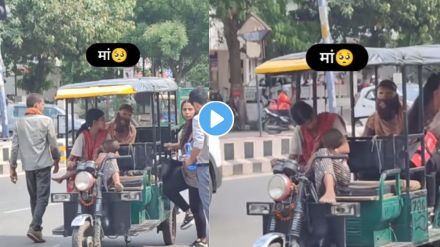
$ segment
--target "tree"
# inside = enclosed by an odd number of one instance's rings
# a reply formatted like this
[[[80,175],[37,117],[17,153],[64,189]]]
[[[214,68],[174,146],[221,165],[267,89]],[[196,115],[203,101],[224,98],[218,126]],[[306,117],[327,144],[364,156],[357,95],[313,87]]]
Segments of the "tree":
[[[319,40],[320,31],[319,30],[319,23],[301,23],[297,20],[293,18],[287,10],[287,0],[211,0],[210,3],[213,13],[211,17],[221,21],[223,25],[223,34],[228,47],[229,57],[229,65],[231,89],[231,96],[236,95],[237,91],[241,96],[239,110],[240,119],[244,120],[246,115],[244,104],[243,84],[241,68],[241,57],[240,59],[241,50],[240,43],[237,36],[238,31],[251,12],[254,13],[262,18],[272,29],[272,33],[266,39],[267,43],[266,50],[266,58],[269,58],[297,51],[303,51]]]
[[[202,58],[201,56],[201,61],[194,66],[185,76],[185,80],[191,82],[192,87],[201,86],[208,86],[209,72],[208,56],[203,56]]]
[[[135,9],[136,32],[141,35],[133,41],[141,50],[141,55],[153,58],[154,63],[154,67],[160,65],[169,67],[172,71],[176,81],[178,82],[182,81],[190,70],[201,63],[203,57],[207,57],[208,55],[209,34],[208,13],[209,6],[207,0],[182,0],[178,1],[170,0],[164,0],[160,1],[152,0],[138,0]]]
[[[118,42],[125,32],[132,30],[135,25],[127,19],[133,14],[134,0],[128,0],[121,3],[117,1],[93,0],[38,1],[18,0],[9,0],[8,4],[10,11],[7,21],[1,26],[2,47],[5,57],[6,64],[21,64],[27,66],[30,72],[25,74],[20,86],[28,92],[40,92],[50,87],[53,83],[47,80],[47,76],[55,67],[57,61],[61,61],[60,69],[63,80],[69,82],[89,78],[92,74],[97,77],[112,74],[112,69],[94,68],[86,62],[85,51],[92,43],[107,42]]]
[[[346,42],[347,37],[355,38],[359,39],[360,43],[366,46],[382,47],[389,46],[405,46],[422,44],[440,42],[440,34],[430,30],[439,30],[440,26],[438,21],[440,18],[440,2],[436,0],[417,1],[405,0],[382,1],[378,0],[364,1],[329,0],[329,19],[332,35],[335,40],[341,42]],[[307,16],[303,19],[312,19],[319,21],[317,1],[300,0],[296,0],[299,7],[297,11],[302,13],[307,12]]]

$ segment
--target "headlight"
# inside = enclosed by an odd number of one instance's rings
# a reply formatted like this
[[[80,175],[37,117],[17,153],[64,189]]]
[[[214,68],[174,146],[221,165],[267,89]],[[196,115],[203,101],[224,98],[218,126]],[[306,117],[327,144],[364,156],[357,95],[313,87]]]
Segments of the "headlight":
[[[272,199],[276,201],[280,201],[284,200],[290,195],[292,188],[292,183],[290,179],[286,176],[282,174],[275,174],[270,180],[268,186],[269,195]]]
[[[89,190],[93,185],[95,180],[93,176],[88,172],[78,172],[80,173],[76,174],[75,181],[75,186],[78,191],[84,192]]]
[[[270,214],[271,210],[271,207],[272,203],[268,203],[252,202],[248,202],[247,205],[247,214],[250,215],[266,215]]]

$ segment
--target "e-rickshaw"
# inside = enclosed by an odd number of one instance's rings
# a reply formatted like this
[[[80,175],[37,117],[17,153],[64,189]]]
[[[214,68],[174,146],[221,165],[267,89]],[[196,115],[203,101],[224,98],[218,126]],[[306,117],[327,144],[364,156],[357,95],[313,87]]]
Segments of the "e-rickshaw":
[[[177,136],[174,131],[177,117],[176,93],[179,86],[171,79],[151,78],[103,80],[71,84],[60,87],[57,92],[56,99],[65,101],[66,116],[65,121],[73,121],[72,117],[75,111],[75,105],[81,104],[86,111],[92,108],[99,108],[107,113],[116,112],[119,106],[114,103],[131,102],[135,110],[133,117],[137,117],[137,134],[135,144],[122,145],[118,152],[120,156],[117,161],[121,175],[121,181],[125,188],[121,193],[103,186],[102,180],[102,173],[93,162],[77,163],[77,173],[75,181],[76,191],[68,193],[52,193],[51,198],[52,202],[63,202],[63,226],[53,230],[53,235],[72,236],[72,246],[78,247],[87,246],[101,246],[101,241],[105,235],[110,238],[123,236],[127,245],[130,241],[130,238],[142,232],[154,230],[161,231],[165,245],[170,245],[174,243],[176,235],[176,209],[171,201],[162,193],[162,169],[161,158],[170,158],[170,153],[163,148],[164,143],[175,141]],[[66,136],[67,158],[77,134],[72,132],[71,136]],[[87,176],[78,176],[81,171]],[[165,112],[169,115],[164,117],[161,112]]]
[[[300,171],[296,162],[291,160],[280,160],[273,168],[274,175],[268,186],[269,194],[275,203],[255,202],[247,202],[247,215],[263,215],[263,236],[255,242],[254,246],[286,247],[299,246],[356,246],[360,247],[393,246],[440,246],[440,203],[438,197],[435,208],[427,207],[431,199],[427,190],[428,178],[424,165],[416,167],[410,161],[419,160],[423,165],[430,156],[425,156],[426,136],[423,129],[414,134],[408,134],[408,110],[404,110],[404,130],[401,135],[388,137],[356,137],[354,110],[354,71],[350,73],[351,135],[348,139],[351,153],[346,158],[354,178],[349,187],[344,192],[337,192],[337,203],[331,205],[318,203],[315,189]],[[423,92],[423,75],[426,69],[440,64],[440,45],[426,45],[391,49],[385,48],[366,48],[369,54],[368,67],[373,67],[377,88],[379,69],[383,66],[392,66],[400,70],[403,96],[403,109],[407,109],[407,89],[408,73],[410,69],[416,70],[419,92]],[[270,60],[257,67],[256,72],[265,76],[290,75],[297,80],[297,89],[300,89],[301,73],[311,71],[305,60],[305,53],[297,53]],[[317,215],[327,219],[327,228],[322,232],[322,228],[310,219]],[[317,111],[317,75],[314,71],[313,84],[313,108]],[[424,123],[423,104],[420,104],[421,119],[416,120]],[[329,158],[341,159],[345,157],[316,157],[316,159]],[[433,193],[439,195],[439,188],[434,187]],[[300,90],[297,90],[297,99],[301,98]],[[414,155],[414,147],[418,148],[418,155]],[[423,93],[418,95],[423,103]]]

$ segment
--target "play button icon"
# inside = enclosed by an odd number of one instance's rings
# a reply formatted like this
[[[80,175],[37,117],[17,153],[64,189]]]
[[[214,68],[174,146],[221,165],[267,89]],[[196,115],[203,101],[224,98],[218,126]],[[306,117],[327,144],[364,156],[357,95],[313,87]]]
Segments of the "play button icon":
[[[224,118],[216,112],[212,110],[211,111],[211,119],[210,128],[213,128],[224,121]]]
[[[232,129],[234,122],[234,117],[233,113],[231,109],[228,105],[223,102],[217,101],[212,101],[203,106],[199,113],[199,123],[202,129],[206,134],[214,136],[222,136],[228,133]]]

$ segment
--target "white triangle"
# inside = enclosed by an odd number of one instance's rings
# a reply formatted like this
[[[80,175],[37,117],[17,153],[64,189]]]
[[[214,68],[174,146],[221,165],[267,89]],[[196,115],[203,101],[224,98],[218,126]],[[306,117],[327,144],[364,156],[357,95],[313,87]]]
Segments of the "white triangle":
[[[224,118],[220,115],[214,111],[212,110],[211,109],[210,116],[210,128],[213,128],[224,121]]]

